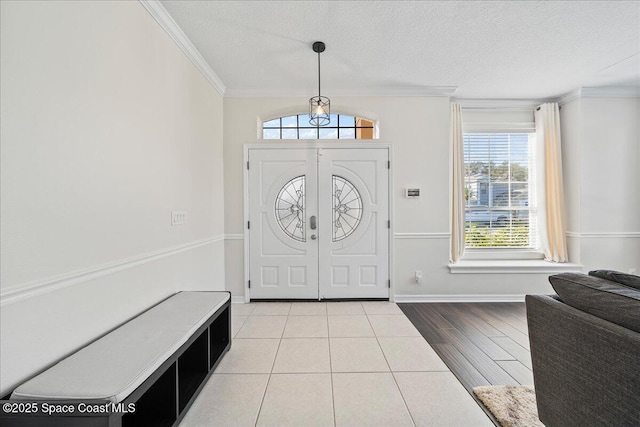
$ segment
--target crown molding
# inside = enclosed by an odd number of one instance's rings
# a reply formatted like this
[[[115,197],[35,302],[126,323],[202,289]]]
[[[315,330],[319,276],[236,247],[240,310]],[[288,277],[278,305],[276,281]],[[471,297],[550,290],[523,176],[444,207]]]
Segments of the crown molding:
[[[581,96],[589,98],[602,98],[615,97],[625,98],[640,97],[640,86],[619,86],[617,87],[612,86],[608,87],[581,87]]]
[[[161,4],[159,0],[138,0],[142,5],[164,30],[203,75],[211,85],[221,96],[225,95],[226,89],[225,85],[201,55],[171,16]]]
[[[451,97],[459,87],[455,86],[424,86],[420,87],[412,86],[394,86],[392,87],[381,87],[357,89],[353,90],[348,89],[344,90],[327,90],[323,91],[323,95],[330,97]],[[226,88],[225,97],[236,98],[275,98],[298,97],[306,98],[310,97],[313,93],[308,91],[299,90],[282,92],[282,90],[270,89],[266,88],[262,89],[238,89]]]
[[[558,98],[558,104],[561,106],[580,98],[581,96],[581,92],[582,92],[581,88],[579,88],[571,91],[563,95]]]
[[[558,104],[563,105],[580,98],[631,98],[640,97],[640,86],[604,86],[602,87],[580,87],[563,95],[558,98]]]
[[[462,109],[473,110],[495,109],[498,110],[522,110],[531,111],[541,104],[547,102],[552,102],[552,100],[546,99],[465,99],[463,98],[459,99],[453,98],[452,102],[460,104]]]
[[[540,104],[548,102],[556,102],[561,106],[579,98],[627,98],[640,97],[640,87],[636,86],[615,87],[612,86],[608,87],[581,87],[573,90],[557,98],[533,99],[476,99],[452,98],[451,101],[460,104],[462,109],[471,110],[488,110],[492,109],[503,110],[531,110],[537,108]]]
[[[301,90],[289,91],[285,92],[277,90],[265,88],[263,89],[241,89],[227,88],[225,92],[225,97],[228,98],[301,98],[308,98],[314,95],[311,92]],[[329,96],[325,92],[323,95]]]

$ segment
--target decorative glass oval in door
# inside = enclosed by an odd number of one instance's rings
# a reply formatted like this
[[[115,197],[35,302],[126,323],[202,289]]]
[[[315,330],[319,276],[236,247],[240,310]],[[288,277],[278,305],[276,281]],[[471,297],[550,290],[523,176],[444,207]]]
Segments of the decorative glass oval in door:
[[[333,193],[333,204],[334,208],[333,229],[332,241],[336,242],[344,239],[354,232],[360,223],[362,216],[363,205],[360,194],[353,184],[344,178],[336,175],[332,175]]]
[[[285,184],[277,195],[275,203],[275,214],[277,222],[286,235],[295,240],[302,242],[306,242],[305,221],[305,175],[294,178]]]

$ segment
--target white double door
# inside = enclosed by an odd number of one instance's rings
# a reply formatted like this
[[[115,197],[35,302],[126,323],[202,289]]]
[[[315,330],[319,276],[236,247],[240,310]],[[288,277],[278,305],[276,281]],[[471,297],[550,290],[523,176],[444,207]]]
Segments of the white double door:
[[[248,150],[249,262],[250,299],[328,299],[351,298],[389,298],[389,153],[388,148],[262,148]]]

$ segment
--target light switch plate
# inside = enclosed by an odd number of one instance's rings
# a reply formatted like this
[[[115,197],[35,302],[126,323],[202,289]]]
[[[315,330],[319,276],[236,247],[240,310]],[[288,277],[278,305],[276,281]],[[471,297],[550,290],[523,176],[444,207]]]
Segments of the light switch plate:
[[[415,199],[420,198],[420,189],[418,188],[406,188],[405,191],[405,197],[411,199]]]
[[[171,224],[172,226],[177,225],[182,225],[187,224],[187,212],[185,211],[172,211],[171,214]]]

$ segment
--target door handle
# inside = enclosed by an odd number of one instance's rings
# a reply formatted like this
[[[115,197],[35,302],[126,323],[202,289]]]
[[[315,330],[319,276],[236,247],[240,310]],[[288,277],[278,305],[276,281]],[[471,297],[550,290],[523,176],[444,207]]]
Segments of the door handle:
[[[311,216],[310,219],[310,227],[313,231],[314,230],[317,228],[316,220],[316,216]]]

